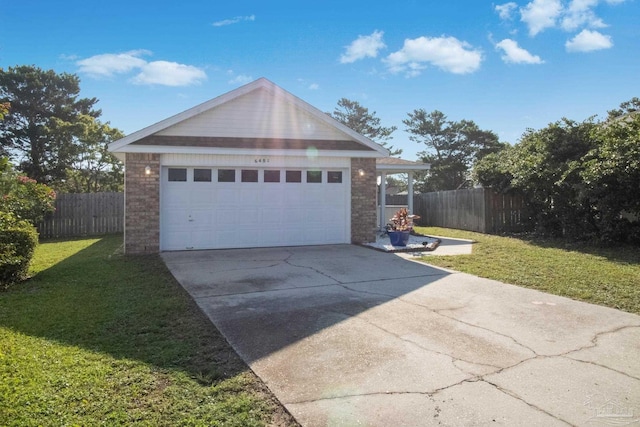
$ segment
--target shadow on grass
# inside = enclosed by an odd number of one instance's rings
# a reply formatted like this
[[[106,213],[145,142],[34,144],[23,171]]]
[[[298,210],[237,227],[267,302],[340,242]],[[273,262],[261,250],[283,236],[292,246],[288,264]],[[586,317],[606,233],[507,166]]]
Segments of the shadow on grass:
[[[62,259],[37,274],[31,279],[0,293],[0,325],[25,334],[112,355],[116,358],[138,360],[164,370],[181,370],[202,384],[208,384],[237,375],[248,369],[225,340],[166,269],[159,256],[123,257],[118,250],[121,244],[121,236],[107,236],[88,246],[86,241],[49,242],[49,250],[68,250],[71,256],[57,255]],[[44,255],[53,258],[57,256],[44,250]]]
[[[623,264],[640,264],[640,247],[627,244],[613,244],[607,245],[600,242],[586,241],[576,241],[560,238],[543,237],[530,234],[521,235],[515,234],[513,235],[504,235],[504,237],[512,237],[537,247],[548,249],[556,249],[581,253],[598,257],[602,257],[612,262]]]

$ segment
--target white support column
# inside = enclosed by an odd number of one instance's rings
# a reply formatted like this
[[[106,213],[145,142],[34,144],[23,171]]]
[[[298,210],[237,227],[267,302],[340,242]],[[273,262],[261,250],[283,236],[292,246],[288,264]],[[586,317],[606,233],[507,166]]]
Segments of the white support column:
[[[409,214],[414,214],[413,206],[414,192],[413,185],[414,175],[413,171],[409,171],[408,174],[408,208]]]
[[[386,224],[387,218],[385,218],[386,206],[386,172],[381,171],[381,180],[379,196],[380,206],[379,224],[380,230],[383,230]]]

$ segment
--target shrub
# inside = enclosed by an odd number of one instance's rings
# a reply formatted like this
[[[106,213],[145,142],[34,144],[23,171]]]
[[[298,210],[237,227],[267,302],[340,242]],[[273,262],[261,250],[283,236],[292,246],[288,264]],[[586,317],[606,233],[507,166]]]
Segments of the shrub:
[[[5,287],[13,283],[20,281],[26,277],[31,260],[38,242],[38,235],[35,227],[27,221],[16,218],[13,214],[0,211],[0,286]]]
[[[0,206],[0,211],[9,212],[18,218],[27,220],[34,225],[38,224],[47,213],[52,213],[55,209],[55,200],[56,194],[51,188],[28,177],[15,172],[8,162],[6,158],[0,158],[0,199],[2,203]]]

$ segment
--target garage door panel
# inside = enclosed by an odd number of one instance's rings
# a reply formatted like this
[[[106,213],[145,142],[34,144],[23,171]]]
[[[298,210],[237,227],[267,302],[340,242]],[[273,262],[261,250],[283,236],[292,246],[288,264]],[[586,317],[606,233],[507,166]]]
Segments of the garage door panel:
[[[215,242],[216,236],[216,230],[211,228],[207,230],[196,230],[191,232],[192,249],[197,249],[206,247],[212,244],[212,242]]]
[[[323,232],[327,243],[337,242],[344,241],[345,237],[345,233],[342,227],[336,226],[328,226],[322,230]]]
[[[285,205],[295,206],[301,204],[305,200],[304,193],[304,187],[300,184],[289,184],[284,187],[283,201]]]
[[[282,229],[264,228],[259,231],[260,240],[262,244],[259,246],[281,246],[286,244],[285,235]]]
[[[253,188],[239,188],[239,194],[235,197],[239,197],[239,202],[245,206],[249,206],[257,204],[261,204],[262,198],[262,191],[257,186],[257,182],[252,185],[257,187]],[[245,187],[243,185],[239,183],[241,187]],[[250,185],[249,183],[245,185]]]
[[[215,205],[211,207],[215,210],[215,217],[217,222],[220,227],[231,227],[235,225],[237,220],[237,214],[238,210],[234,207],[222,207]]]
[[[261,209],[257,207],[248,207],[234,212],[234,223],[239,227],[259,227],[262,222],[261,220],[262,216],[261,213]]]
[[[239,232],[236,228],[226,227],[222,226],[216,230],[216,239],[217,245],[213,248],[222,248],[239,247],[234,245],[237,241],[237,236]]]
[[[285,191],[282,185],[275,185],[271,183],[265,183],[262,189],[262,200],[265,205],[282,205],[285,201]]]
[[[306,222],[305,209],[304,207],[287,207],[283,209],[283,215],[284,227],[296,227],[300,226]]]
[[[212,204],[215,199],[215,193],[211,187],[209,186],[205,188],[201,188],[191,189],[188,191],[190,198],[190,204],[193,206],[203,206],[208,207]]]
[[[191,226],[200,229],[210,229],[213,224],[213,217],[209,209],[201,208],[196,209],[192,209],[188,215],[188,222],[192,222]]]
[[[167,199],[165,207],[177,206],[180,207],[187,205],[191,201],[191,196],[188,192],[182,191],[186,186],[175,187],[177,186],[172,186],[166,191],[171,194],[171,198]]]
[[[325,238],[324,233],[324,228],[319,228],[310,226],[301,231],[305,242],[318,241],[324,242]]]
[[[217,190],[216,199],[216,204],[220,204],[235,205],[239,204],[235,196],[237,190],[226,186]]]
[[[269,228],[282,225],[284,216],[283,213],[283,208],[279,207],[271,207],[271,203],[268,205],[270,206],[262,208],[262,222],[265,226],[265,227]]]
[[[322,207],[321,215],[325,223],[334,225],[335,227],[339,227],[339,224],[345,221],[344,213],[342,210],[330,207]]]
[[[324,215],[324,209],[320,206],[311,206],[304,209],[304,215],[306,224],[324,224],[325,220]]]
[[[263,173],[259,175],[259,182],[216,182],[215,173],[213,182],[193,182],[193,171],[188,167],[187,182],[167,182],[167,173],[163,174],[161,201],[161,244],[163,250],[203,249],[325,244],[332,243],[349,243],[347,222],[350,202],[347,184],[327,184],[325,171],[322,183],[311,183],[263,182]],[[285,171],[281,170],[281,179],[285,179]]]

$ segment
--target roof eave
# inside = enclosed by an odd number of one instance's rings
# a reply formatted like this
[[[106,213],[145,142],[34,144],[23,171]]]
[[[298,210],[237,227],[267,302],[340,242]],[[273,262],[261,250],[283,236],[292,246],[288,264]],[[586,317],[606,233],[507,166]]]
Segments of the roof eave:
[[[400,173],[414,171],[423,171],[430,170],[431,166],[430,164],[403,165],[387,165],[384,164],[380,165],[376,165],[376,171],[383,171],[389,173]]]
[[[292,94],[283,89],[267,79],[263,77],[252,82],[191,108],[126,136],[110,144],[108,150],[114,152],[122,152],[122,148],[136,141],[161,131],[169,127],[244,95],[260,88],[266,89],[275,95],[283,96],[298,107],[324,122],[344,133],[358,142],[380,154],[379,158],[391,155],[387,149],[347,127],[332,117]]]
[[[248,155],[297,157],[310,155],[307,150],[291,149],[245,149],[218,147],[191,147],[144,145],[130,145],[112,152],[118,157],[121,161],[125,153],[148,153],[171,154],[197,154],[232,155]],[[314,155],[321,157],[337,157],[360,158],[383,158],[381,154],[374,150],[319,150]]]

